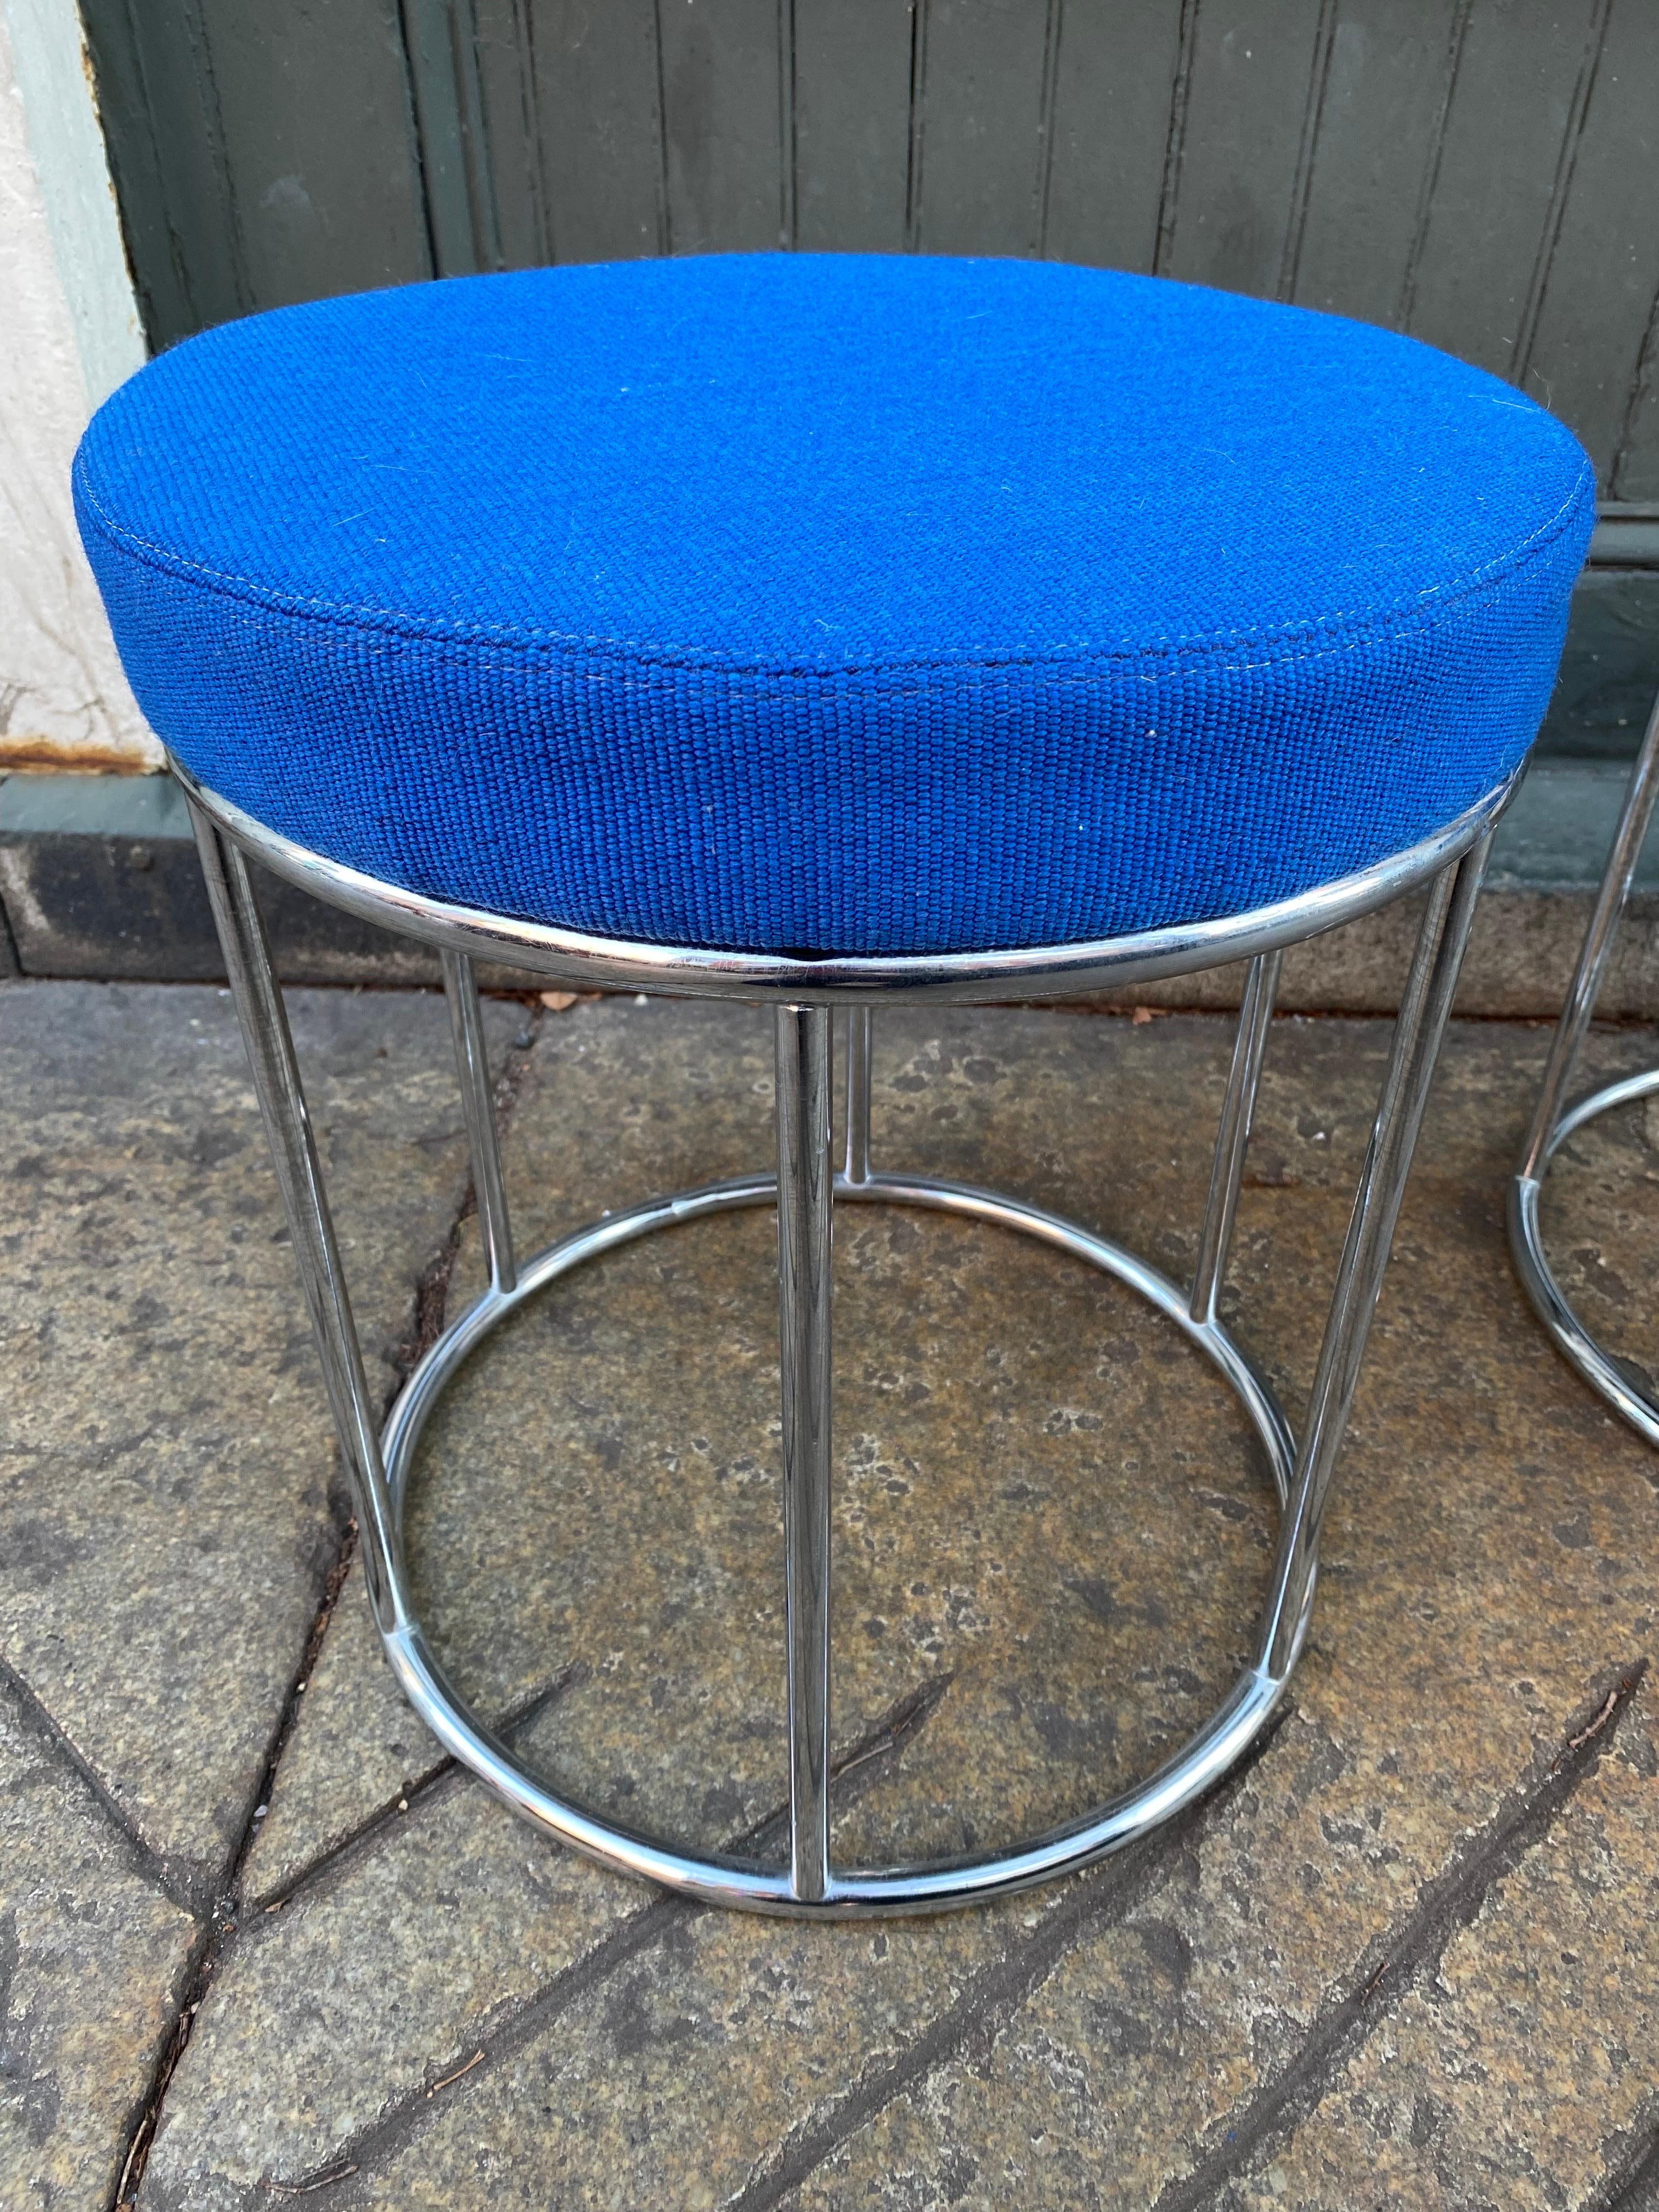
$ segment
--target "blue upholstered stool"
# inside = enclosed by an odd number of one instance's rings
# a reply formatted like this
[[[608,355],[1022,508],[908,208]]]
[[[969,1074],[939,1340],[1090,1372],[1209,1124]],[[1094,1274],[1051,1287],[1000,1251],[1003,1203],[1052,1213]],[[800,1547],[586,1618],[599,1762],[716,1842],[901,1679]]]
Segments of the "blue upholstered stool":
[[[548,270],[434,284],[288,309],[205,333],[143,370],[94,418],[74,474],[81,525],[133,686],[186,787],[356,1496],[372,1597],[393,1668],[446,1747],[554,1835],[640,1874],[721,1902],[815,1912],[896,1910],[986,1898],[1097,1857],[1173,1813],[1236,1759],[1281,1699],[1308,1621],[1320,1521],[1494,823],[1542,716],[1594,512],[1591,470],[1571,434],[1511,387],[1412,342],[1340,320],[1162,282],[1040,264],[761,256]],[[1233,1385],[1266,1449],[1281,1507],[1277,1567],[1249,1665],[1215,1716],[1165,1769],[1085,1819],[994,1858],[850,1871],[829,1863],[831,1203],[941,1206],[1024,1231],[1103,1268],[1164,1311]],[[422,1428],[447,1378],[498,1321],[574,1266],[631,1237],[728,1207],[778,1206],[791,1800],[789,1864],[691,1856],[562,1801],[473,1717],[445,1678],[413,1612],[400,1542],[404,1486]],[[1097,1234],[1018,1200],[870,1164],[871,1009],[891,998],[1060,997],[1251,960],[1193,1284],[1177,1286]],[[492,1285],[432,1349],[378,1433],[246,855],[443,951]],[[513,1255],[471,963],[483,952],[568,982],[769,1000],[776,1017],[778,1170],[641,1206],[520,1265]],[[1282,947],[1417,887],[1429,896],[1301,1440],[1216,1310]],[[847,1006],[848,1154],[830,1161],[831,1011]]]

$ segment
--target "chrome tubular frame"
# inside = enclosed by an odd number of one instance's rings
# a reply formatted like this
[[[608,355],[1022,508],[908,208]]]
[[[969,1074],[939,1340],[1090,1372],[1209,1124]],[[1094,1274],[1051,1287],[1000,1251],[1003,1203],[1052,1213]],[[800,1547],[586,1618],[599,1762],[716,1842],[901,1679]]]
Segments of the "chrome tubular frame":
[[[639,1877],[716,1904],[813,1917],[897,1913],[985,1902],[1084,1866],[1142,1836],[1217,1782],[1259,1734],[1284,1698],[1313,1603],[1320,1527],[1495,823],[1514,789],[1511,779],[1443,831],[1384,864],[1251,915],[1089,945],[972,955],[818,960],[622,945],[462,908],[381,884],[278,838],[181,771],[356,1504],[368,1590],[388,1658],[406,1696],[443,1746],[522,1815],[561,1842]],[[937,1209],[1025,1234],[1098,1269],[1164,1314],[1231,1387],[1264,1450],[1280,1514],[1278,1552],[1250,1661],[1216,1711],[1159,1771],[1083,1817],[1010,1850],[913,1865],[839,1869],[830,1856],[831,1228],[834,1208],[852,1202]],[[474,1715],[432,1650],[414,1607],[402,1543],[405,1492],[422,1431],[448,1381],[501,1322],[577,1267],[637,1238],[717,1212],[775,1206],[778,1227],[789,1798],[787,1864],[690,1851],[601,1818],[558,1796]],[[877,1002],[1055,998],[1159,979],[1242,957],[1251,961],[1191,1283],[1182,1287],[1089,1228],[1012,1196],[871,1164],[872,1006]],[[249,875],[249,856],[330,901],[435,946],[442,954],[489,1281],[474,1304],[448,1324],[408,1379],[381,1431],[374,1419],[289,1031]],[[571,983],[770,1000],[775,1022],[777,1170],[702,1187],[610,1215],[516,1264],[472,961],[487,953]],[[1356,1200],[1300,1442],[1261,1372],[1219,1320],[1219,1300],[1284,947],[1425,884],[1430,894]],[[839,1172],[831,1157],[832,1009],[847,1010],[845,1152]]]
[[[1564,1106],[1577,1055],[1589,1024],[1659,793],[1659,702],[1656,698],[1639,750],[1579,958],[1557,1029],[1532,1121],[1508,1194],[1508,1226],[1511,1254],[1517,1274],[1547,1333],[1568,1362],[1648,1443],[1659,1446],[1659,1399],[1642,1375],[1601,1346],[1576,1315],[1549,1266],[1543,1247],[1540,1218],[1541,1190],[1553,1155],[1571,1133],[1601,1115],[1659,1091],[1659,1067],[1606,1085],[1568,1108]]]

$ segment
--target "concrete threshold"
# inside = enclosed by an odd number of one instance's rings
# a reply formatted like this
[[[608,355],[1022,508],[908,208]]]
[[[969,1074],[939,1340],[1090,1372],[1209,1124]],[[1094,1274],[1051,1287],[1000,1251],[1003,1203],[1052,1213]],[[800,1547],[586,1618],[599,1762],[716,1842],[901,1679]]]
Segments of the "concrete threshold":
[[[169,777],[14,775],[0,781],[0,898],[11,942],[0,947],[13,975],[40,977],[183,981],[222,981],[223,974],[181,793]],[[1558,1012],[1581,941],[1630,769],[1625,760],[1545,758],[1535,763],[1498,833],[1489,884],[1466,964],[1458,1010],[1466,1015],[1546,1019]],[[291,982],[426,987],[439,981],[437,956],[410,940],[394,937],[261,873],[261,896],[283,976]],[[1416,923],[1411,902],[1327,933],[1288,954],[1280,1003],[1287,1012],[1379,1012],[1396,1006]],[[1659,839],[1647,851],[1602,994],[1600,1013],[1608,1019],[1659,1017]],[[1119,1003],[1218,1009],[1237,1006],[1244,970],[1237,966],[1120,995]],[[535,989],[541,979],[507,967],[483,967],[480,979],[491,990]]]

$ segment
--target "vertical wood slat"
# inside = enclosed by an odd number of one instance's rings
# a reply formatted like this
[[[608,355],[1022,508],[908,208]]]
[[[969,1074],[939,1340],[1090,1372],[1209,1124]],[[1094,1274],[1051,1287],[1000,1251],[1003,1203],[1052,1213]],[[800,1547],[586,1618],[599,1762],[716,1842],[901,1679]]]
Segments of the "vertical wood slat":
[[[204,0],[204,15],[224,127],[227,159],[252,303],[265,307],[315,296],[415,280],[431,273],[428,230],[410,108],[407,62],[395,0],[334,0],[313,9],[246,8],[240,0]]]
[[[1037,0],[925,0],[925,72],[915,95],[920,104],[920,187],[913,213],[914,243],[924,252],[1031,255],[1039,248],[1045,67],[1052,13]]]
[[[904,243],[907,252],[917,249],[924,173],[927,48],[930,0],[911,0],[911,43],[908,78],[908,130]]]
[[[1322,138],[1331,67],[1338,0],[1320,0],[1302,122],[1275,296],[1282,301],[1294,298],[1306,226],[1315,162]]]
[[[1181,173],[1183,166],[1194,57],[1196,46],[1199,0],[1182,0],[1177,57],[1171,90],[1160,179],[1158,228],[1153,262],[1154,274],[1169,274],[1174,250],[1175,225],[1179,205]]]
[[[420,149],[420,170],[432,273],[440,276],[474,273],[477,267],[468,191],[460,102],[455,78],[448,0],[402,0],[402,19],[416,127]]]
[[[1416,278],[1410,325],[1413,333],[1506,377],[1517,365],[1516,352],[1597,0],[1562,0],[1545,9],[1527,0],[1476,0],[1470,15]]]
[[[1173,215],[1166,273],[1267,298],[1282,289],[1299,222],[1299,194],[1311,162],[1310,104],[1319,97],[1328,35],[1328,9],[1309,0],[1202,0],[1198,10],[1178,191]]]
[[[1455,62],[1459,19],[1468,0],[1342,0],[1337,17],[1293,296],[1299,303],[1394,326],[1402,319],[1425,180],[1434,162]]]
[[[473,0],[400,0],[420,149],[420,166],[434,272],[443,276],[485,271],[501,266],[501,244],[481,70],[480,23]]]
[[[779,161],[779,242],[781,248],[794,249],[798,242],[796,195],[798,167],[796,55],[796,0],[776,0]]]
[[[127,247],[149,340],[155,350],[204,325],[244,312],[252,303],[243,264],[217,96],[205,33],[196,0],[176,0],[141,9],[121,0],[85,0],[84,20]]]
[[[1617,496],[1659,495],[1659,234],[1640,188],[1659,149],[1659,7],[1646,0],[86,0],[86,15],[128,236],[153,343],[255,307],[444,270],[715,247],[1015,252],[1175,273],[1398,324],[1524,381],[1578,428]]]
[[[1659,173],[1659,9],[1649,0],[1615,0],[1605,26],[1600,59],[1541,297],[1523,380],[1527,390],[1565,416],[1588,446],[1603,482],[1621,491],[1614,474],[1659,285],[1659,193],[1631,186]]]
[[[471,241],[475,266],[483,270],[499,270],[503,264],[502,242],[495,185],[495,159],[488,126],[483,68],[483,29],[477,0],[451,0],[452,53],[463,128],[466,189],[471,222]]]
[[[778,248],[784,197],[779,113],[780,54],[777,0],[658,0],[669,246],[676,253]]]
[[[839,0],[829,7],[808,3],[793,8],[795,241],[804,250],[896,252],[904,248],[910,120],[910,61],[916,0]]]
[[[1592,0],[1580,64],[1558,155],[1550,198],[1543,222],[1516,341],[1514,374],[1516,382],[1524,381],[1535,338],[1543,295],[1559,238],[1583,140],[1584,130],[1601,57],[1611,0]]]
[[[1636,501],[1659,501],[1659,298],[1656,298],[1630,398],[1613,468],[1612,488],[1617,498]]]
[[[561,261],[581,262],[640,257],[668,250],[654,0],[608,0],[600,7],[584,0],[519,0],[528,10],[533,106],[549,253]]]
[[[1071,1],[1060,18],[1043,251],[1054,259],[1152,272],[1156,262],[1164,161],[1181,52],[1182,9],[1175,0],[1127,0],[1111,10]]]
[[[547,264],[555,258],[555,248],[544,194],[536,101],[535,32],[531,0],[476,0],[477,79],[501,266],[510,270]]]

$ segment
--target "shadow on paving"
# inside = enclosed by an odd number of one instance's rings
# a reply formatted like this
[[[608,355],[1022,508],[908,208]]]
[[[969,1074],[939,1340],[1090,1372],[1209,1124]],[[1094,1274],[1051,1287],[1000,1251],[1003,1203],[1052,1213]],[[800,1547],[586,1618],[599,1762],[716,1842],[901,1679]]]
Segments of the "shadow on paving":
[[[1501,1184],[1547,1038],[1540,1029],[1467,1024],[1450,1037],[1340,1476],[1310,1645],[1285,1719],[1249,1765],[1166,1832],[1073,1882],[962,1917],[822,1928],[706,1911],[650,1893],[549,1846],[446,1763],[395,1695],[353,1571],[314,1658],[148,2160],[143,2206],[380,2205],[1200,2206],[1638,2203],[1656,2124],[1659,1946],[1646,1905],[1659,1853],[1659,1769],[1648,1685],[1656,1500],[1648,1455],[1559,1364],[1526,1315],[1502,1251]],[[1164,1758],[1216,1701],[1243,1658],[1271,1553],[1271,1492],[1226,1389],[1170,1329],[1097,1274],[1000,1231],[899,1210],[844,1210],[836,1222],[836,1856],[844,1863],[988,1848],[1071,1817]],[[702,1844],[781,1849],[784,1764],[773,1225],[762,1213],[715,1218],[636,1245],[558,1287],[503,1329],[459,1378],[428,1432],[411,1492],[410,1540],[423,1604],[452,1673],[563,1790],[611,1815]],[[1189,1269],[1231,1031],[1211,1017],[1127,1021],[1019,1012],[881,1018],[875,1091],[879,1159],[1008,1188],[1118,1237],[1178,1279]],[[548,1015],[517,1070],[507,1158],[521,1251],[637,1197],[769,1162],[771,1048],[765,1018],[745,1010],[606,1000]],[[1305,1389],[1388,1039],[1381,1024],[1286,1020],[1274,1024],[1226,1308],[1295,1413]],[[1577,1282],[1625,1285],[1623,1351],[1642,1359],[1640,1290],[1655,1274],[1652,1137],[1612,1123],[1564,1157],[1548,1228]],[[452,1314],[481,1281],[473,1224],[462,1223],[447,1290]],[[1586,1079],[1641,1064],[1647,1040],[1595,1037]],[[357,1155],[343,1162],[342,1212],[377,1200]]]

